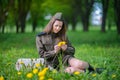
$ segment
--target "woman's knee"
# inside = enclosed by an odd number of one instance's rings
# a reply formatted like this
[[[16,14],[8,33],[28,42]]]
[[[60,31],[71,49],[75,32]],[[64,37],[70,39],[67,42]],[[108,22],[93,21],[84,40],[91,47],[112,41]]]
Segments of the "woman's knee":
[[[77,71],[79,72],[83,72],[85,71],[78,68],[72,67],[68,67],[65,69],[65,73],[66,72],[71,74]]]
[[[78,59],[73,58],[73,60],[72,58],[69,62],[70,66],[79,68],[83,69],[88,67],[88,63],[84,61],[82,61]]]
[[[69,73],[73,73],[75,71],[73,67],[67,67],[65,70],[65,72]]]

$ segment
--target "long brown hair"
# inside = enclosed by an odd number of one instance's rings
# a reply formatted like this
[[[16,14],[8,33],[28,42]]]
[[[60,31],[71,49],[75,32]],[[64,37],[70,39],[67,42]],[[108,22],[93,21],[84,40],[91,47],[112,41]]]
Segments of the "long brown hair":
[[[62,41],[66,41],[66,31],[67,29],[66,24],[64,19],[62,19],[62,16],[59,16],[59,18],[55,16],[52,17],[52,18],[46,26],[43,31],[44,32],[48,33],[46,34],[52,33],[53,25],[56,20],[61,21],[63,22],[62,29],[56,34]]]

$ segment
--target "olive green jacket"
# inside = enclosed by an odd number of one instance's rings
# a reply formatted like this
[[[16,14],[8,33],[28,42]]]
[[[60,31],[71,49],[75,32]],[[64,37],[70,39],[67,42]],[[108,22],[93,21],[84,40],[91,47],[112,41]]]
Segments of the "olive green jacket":
[[[40,57],[45,59],[45,64],[48,65],[53,66],[51,67],[57,68],[59,64],[59,59],[58,59],[61,54],[62,62],[63,64],[68,62],[68,59],[72,57],[74,57],[75,49],[75,48],[71,46],[71,44],[68,39],[67,39],[66,43],[68,47],[66,47],[68,48],[64,51],[61,50],[57,55],[54,51],[54,45],[59,44],[57,43],[61,41],[59,40],[58,40],[56,36],[54,36],[56,35],[51,33],[51,34],[44,33],[46,32],[42,32],[36,36],[36,45],[38,52],[40,56]]]

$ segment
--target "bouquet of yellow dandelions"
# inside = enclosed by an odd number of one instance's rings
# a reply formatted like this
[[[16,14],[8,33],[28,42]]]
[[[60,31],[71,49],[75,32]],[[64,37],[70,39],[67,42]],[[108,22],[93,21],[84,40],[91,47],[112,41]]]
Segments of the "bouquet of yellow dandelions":
[[[65,45],[67,43],[64,41],[59,42],[57,45],[60,46]]]

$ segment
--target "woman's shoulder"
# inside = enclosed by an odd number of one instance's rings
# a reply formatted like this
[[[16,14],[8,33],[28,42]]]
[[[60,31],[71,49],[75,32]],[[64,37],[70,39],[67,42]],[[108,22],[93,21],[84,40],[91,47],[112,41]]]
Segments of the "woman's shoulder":
[[[37,34],[38,37],[48,34],[45,32],[41,32]]]

